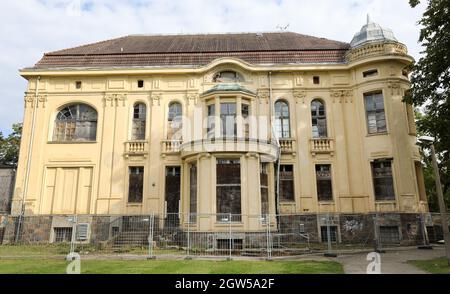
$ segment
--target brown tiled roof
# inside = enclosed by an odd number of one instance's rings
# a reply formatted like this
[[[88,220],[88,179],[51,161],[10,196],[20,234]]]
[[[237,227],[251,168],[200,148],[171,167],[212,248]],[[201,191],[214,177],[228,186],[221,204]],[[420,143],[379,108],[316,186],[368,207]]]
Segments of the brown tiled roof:
[[[217,34],[193,35],[129,36],[68,49],[48,53],[36,64],[35,68],[97,67],[158,66],[165,66],[188,65],[200,66],[222,57],[234,57],[255,64],[306,63],[338,63],[344,61],[344,56],[349,48],[349,44],[290,32],[273,33]]]

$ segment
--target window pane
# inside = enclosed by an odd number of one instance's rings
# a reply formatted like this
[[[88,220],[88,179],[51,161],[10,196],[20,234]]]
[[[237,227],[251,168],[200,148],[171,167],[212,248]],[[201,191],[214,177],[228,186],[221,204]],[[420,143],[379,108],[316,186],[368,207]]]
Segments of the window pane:
[[[378,133],[383,133],[387,131],[386,125],[384,105],[382,92],[377,93],[364,94],[364,100],[366,112],[368,131],[369,134]]]
[[[197,169],[196,165],[192,165],[190,168],[190,213],[194,215],[190,215],[190,222],[194,222],[196,221],[197,205]]]
[[[239,160],[218,159],[216,165],[216,208],[218,215],[217,217],[218,221],[224,221],[228,214],[234,214],[241,215],[241,193],[240,164]],[[231,221],[236,221],[240,220],[240,217],[234,216]]]
[[[94,109],[87,105],[81,104],[74,104],[76,105],[71,105],[64,108],[57,114],[57,117],[54,123],[53,141],[93,141],[96,139],[97,119],[97,113]]]
[[[387,161],[377,161],[371,163],[374,188],[375,200],[395,200],[395,194],[394,190],[392,173],[391,168],[391,161],[385,160]]]
[[[293,165],[281,165],[280,168],[280,178],[279,176],[280,186],[279,193],[280,201],[295,201],[294,194],[293,169]]]

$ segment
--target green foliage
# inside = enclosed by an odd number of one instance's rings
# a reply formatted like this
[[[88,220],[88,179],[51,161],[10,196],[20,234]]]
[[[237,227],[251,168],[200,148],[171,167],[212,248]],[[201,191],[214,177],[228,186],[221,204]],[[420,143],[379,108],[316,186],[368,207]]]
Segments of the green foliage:
[[[408,262],[419,268],[427,272],[434,274],[450,274],[450,268],[448,265],[447,259],[445,258],[437,258],[439,259],[427,260],[418,260],[410,261]]]
[[[428,0],[426,10],[419,23],[422,27],[420,34],[419,41],[425,49],[423,55],[413,67],[411,78],[412,87],[403,100],[416,106],[423,106],[424,114],[417,120],[418,133],[435,137],[435,145],[446,203],[450,208],[450,97],[450,0]],[[435,204],[437,203],[432,170],[430,158],[426,158],[424,175],[431,209],[436,210]],[[414,7],[419,4],[421,0],[409,0],[410,5]]]
[[[0,165],[10,165],[17,166],[19,154],[21,136],[22,134],[22,126],[21,122],[16,124],[13,124],[12,128],[12,132],[9,136],[5,137],[0,131]]]

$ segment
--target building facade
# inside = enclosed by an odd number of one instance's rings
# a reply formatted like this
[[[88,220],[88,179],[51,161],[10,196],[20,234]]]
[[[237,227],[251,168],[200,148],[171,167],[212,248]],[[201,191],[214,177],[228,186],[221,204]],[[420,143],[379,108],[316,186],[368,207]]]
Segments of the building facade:
[[[240,215],[348,213],[418,213],[428,211],[415,129],[413,107],[401,101],[410,86],[407,68],[414,62],[405,45],[397,41],[391,31],[369,21],[349,44],[289,32],[204,35],[130,36],[45,54],[35,66],[21,70],[21,75],[28,80],[25,102],[23,136],[11,214],[40,215],[122,215],[169,214],[214,215],[215,221],[198,219],[200,229],[210,229],[230,220],[248,229],[256,229],[259,224],[243,221]]]

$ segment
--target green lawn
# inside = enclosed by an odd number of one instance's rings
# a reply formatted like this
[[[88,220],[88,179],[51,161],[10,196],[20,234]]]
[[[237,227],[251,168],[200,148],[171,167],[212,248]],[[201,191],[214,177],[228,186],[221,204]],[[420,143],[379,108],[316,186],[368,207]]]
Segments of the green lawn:
[[[182,260],[81,260],[81,272],[87,274],[101,273],[122,274],[209,274],[312,274],[319,273],[334,274],[343,273],[343,269],[340,263],[329,261],[224,261]],[[52,273],[59,274],[64,274],[68,262],[56,259],[0,259],[0,274],[16,273],[31,274],[48,274]]]
[[[450,267],[447,262],[447,258],[437,258],[439,259],[427,260],[422,260],[410,261],[408,262],[423,270],[430,273],[435,274],[450,274]]]

